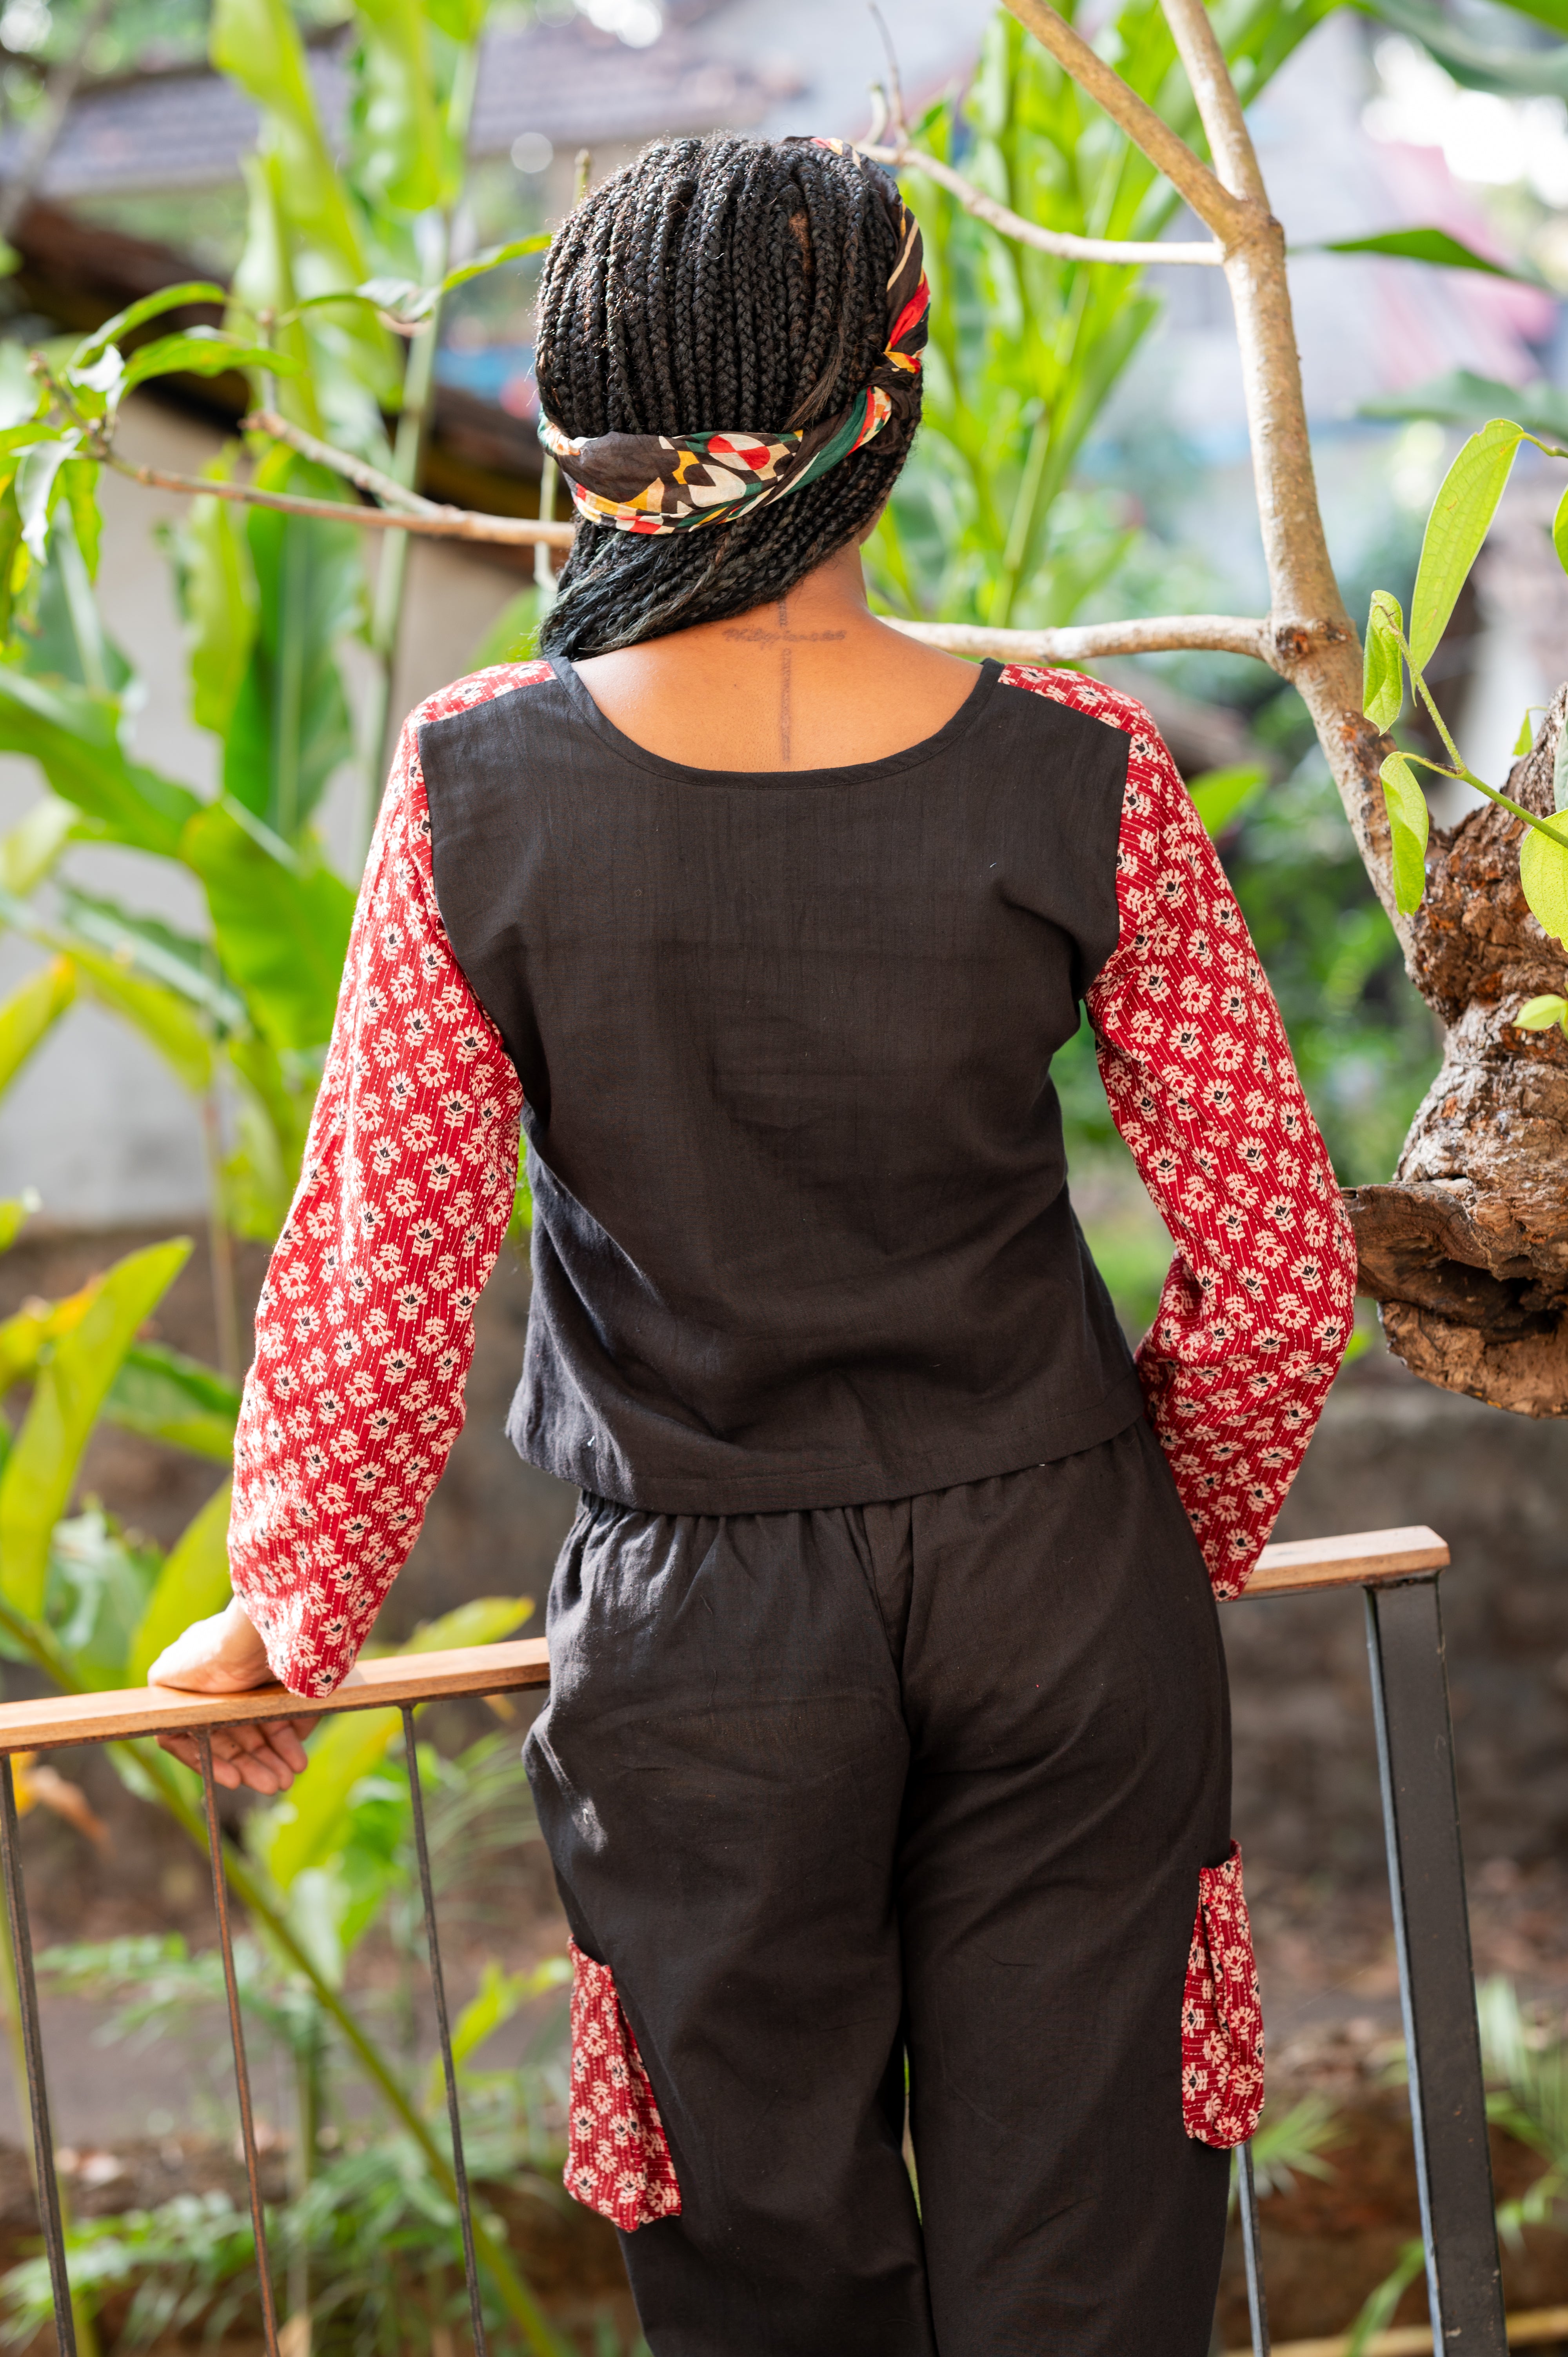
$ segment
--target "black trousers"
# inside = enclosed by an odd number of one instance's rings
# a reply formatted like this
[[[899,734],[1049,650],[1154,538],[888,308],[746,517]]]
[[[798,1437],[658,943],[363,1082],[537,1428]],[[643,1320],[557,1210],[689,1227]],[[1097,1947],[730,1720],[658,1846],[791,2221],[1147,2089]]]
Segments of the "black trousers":
[[[651,2081],[682,2191],[682,2213],[622,2236],[628,2273],[653,2357],[1197,2357],[1208,2349],[1225,2222],[1229,2158],[1184,2133],[1180,2081],[1182,1996],[1200,1870],[1228,1854],[1230,1759],[1223,1656],[1208,1577],[1156,1441],[1143,1420],[1090,1452],[954,1490],[871,1507],[716,1518],[658,1516],[585,1497],[557,1567],[550,1605],[552,1698],[528,1742],[529,1772],[575,1939],[612,1973]],[[918,2197],[905,2163],[906,2068]]]

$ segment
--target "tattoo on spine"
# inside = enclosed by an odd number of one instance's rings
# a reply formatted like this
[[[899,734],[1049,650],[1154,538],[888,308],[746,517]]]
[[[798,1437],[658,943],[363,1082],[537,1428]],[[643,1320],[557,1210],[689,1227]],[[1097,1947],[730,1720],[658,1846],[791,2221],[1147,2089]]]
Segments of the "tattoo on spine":
[[[793,633],[789,628],[788,603],[786,598],[777,601],[777,626],[728,627],[722,634],[727,639],[766,646],[778,644],[780,655],[779,729],[780,764],[785,768],[792,767],[791,700],[792,696],[791,651],[793,646],[842,640],[847,634],[843,629]]]

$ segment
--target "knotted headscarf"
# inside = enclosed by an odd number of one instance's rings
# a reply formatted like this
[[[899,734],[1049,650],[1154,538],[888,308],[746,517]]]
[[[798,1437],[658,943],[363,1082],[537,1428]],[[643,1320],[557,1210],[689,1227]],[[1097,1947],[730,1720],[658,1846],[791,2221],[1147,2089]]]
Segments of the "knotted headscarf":
[[[575,439],[542,415],[538,436],[568,479],[577,514],[595,523],[645,535],[668,533],[725,520],[812,482],[879,433],[891,417],[908,414],[919,378],[929,303],[919,227],[900,199],[900,252],[887,284],[888,342],[869,382],[843,412],[798,431],[753,432],[731,427],[672,436],[620,433]],[[822,138],[815,142],[843,155],[855,153],[846,143]]]

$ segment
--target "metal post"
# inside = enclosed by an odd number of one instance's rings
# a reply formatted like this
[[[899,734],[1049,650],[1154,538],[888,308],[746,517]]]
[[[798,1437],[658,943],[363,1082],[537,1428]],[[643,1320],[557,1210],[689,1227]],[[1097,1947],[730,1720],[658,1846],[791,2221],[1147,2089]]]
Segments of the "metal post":
[[[199,1729],[197,1738],[203,1784],[214,1894],[228,2004],[242,2144],[253,2230],[266,2357],[279,2357],[278,2330],[265,2234],[264,2215],[237,1976],[234,1963],[209,1729]]]
[[[58,2347],[61,2357],[76,2357],[77,2345],[49,2117],[29,1924],[18,1852],[18,1828],[11,1757],[6,1754],[0,1777],[0,1857],[14,1954],[34,2145],[36,2186],[50,2273]]]
[[[1239,2203],[1243,2241],[1251,2343],[1253,2357],[1271,2357],[1271,2341],[1260,2244],[1256,2184],[1251,2139],[1237,2149]]]
[[[475,2357],[488,2357],[471,2213],[471,2201],[462,2140],[457,2089],[440,1953],[412,1705],[402,1706],[405,1756],[409,1776],[413,1828],[424,1908],[428,1954],[445,2081],[467,2292],[469,2300]]]
[[[1499,2262],[1436,1573],[1365,1591],[1371,1678],[1408,2064],[1411,2106],[1434,2347],[1451,2357],[1507,2357],[1508,2347]]]

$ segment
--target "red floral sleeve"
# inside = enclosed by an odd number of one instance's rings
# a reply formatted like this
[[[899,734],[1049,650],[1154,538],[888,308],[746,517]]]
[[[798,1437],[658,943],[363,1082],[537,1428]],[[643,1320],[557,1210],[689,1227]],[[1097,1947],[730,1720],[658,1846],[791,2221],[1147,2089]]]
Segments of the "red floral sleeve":
[[[1312,1434],[1349,1335],[1356,1275],[1355,1246],[1326,1149],[1301,1090],[1278,1012],[1224,872],[1171,758],[1143,706],[1083,675],[1013,667],[1004,676],[1124,730],[1131,740],[1118,858],[1119,944],[1086,996],[1112,1114],[1177,1246],[1154,1324],[1136,1355],[1146,1404],[1219,1597],[1238,1595],[1252,1571]]]
[[[546,666],[512,666],[474,674],[427,701],[406,722],[360,893],[332,1039],[296,1193],[258,1301],[255,1351],[238,1424],[229,1554],[233,1587],[263,1639],[274,1674],[298,1695],[326,1695],[349,1669],[418,1534],[426,1504],[462,1424],[476,1304],[499,1249],[513,1200],[521,1092],[514,1069],[456,961],[435,901],[427,802],[418,759],[417,726],[548,674]]]

